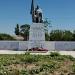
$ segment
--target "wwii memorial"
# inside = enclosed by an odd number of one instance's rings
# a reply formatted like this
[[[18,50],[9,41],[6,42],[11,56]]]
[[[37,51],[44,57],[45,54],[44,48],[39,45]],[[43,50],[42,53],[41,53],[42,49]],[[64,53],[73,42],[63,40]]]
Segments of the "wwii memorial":
[[[30,13],[32,17],[32,25],[30,27],[29,42],[29,49],[33,48],[37,48],[35,47],[40,48],[44,48],[45,44],[45,34],[44,27],[43,20],[42,16],[43,18],[43,13],[41,8],[37,5],[37,7],[34,6],[34,0],[32,0],[31,9]]]
[[[50,28],[46,30],[46,27],[48,23],[47,20],[45,20],[43,16],[45,12],[46,10],[48,10],[46,6],[46,8],[45,11],[42,11],[41,4],[40,6],[36,4],[36,7],[35,4],[36,0],[20,0],[19,1],[17,2],[17,0],[5,0],[6,1],[5,3],[4,0],[3,0],[1,0],[0,2],[2,5],[2,1],[3,1],[3,6],[3,8],[5,4],[4,3],[9,4],[11,3],[9,2],[17,4],[16,6],[19,8],[18,4],[17,3],[20,3],[23,1],[25,6],[26,2],[28,6],[24,12],[25,13],[28,7],[31,9],[27,11],[30,13],[26,13],[30,15],[31,19],[28,19],[28,21],[31,20],[31,23],[29,24],[25,24],[25,22],[21,25],[17,24],[14,30],[15,35],[12,34],[12,35],[2,33],[2,35],[0,32],[0,75],[75,75],[75,38],[71,37],[74,34],[69,31],[54,30],[50,31],[50,32],[48,31],[52,29]],[[55,8],[54,10],[57,11],[56,9],[56,2],[52,0],[42,0],[38,0],[36,1],[40,1],[45,4],[48,5],[43,1],[47,1],[51,3],[48,4],[51,5],[55,6]],[[68,3],[64,0],[57,0],[59,1],[58,6],[59,4],[61,8],[62,3],[64,5],[62,1],[65,1],[63,2]],[[46,16],[48,15],[52,16],[54,15],[50,15],[51,14],[51,8],[53,9],[53,7],[51,7],[50,9],[49,7],[50,13],[49,11],[50,14],[47,13],[48,11],[46,13],[45,17]],[[23,16],[25,21],[25,17],[27,18],[28,15],[24,16],[26,17]],[[47,40],[47,36],[46,34],[50,35],[48,36],[49,40]],[[18,11],[24,10],[26,8],[22,9],[22,8]],[[66,39],[64,38],[63,40],[63,38],[65,34]],[[8,16],[6,13],[8,12],[3,12]],[[22,21],[22,18],[18,21],[20,22],[20,20]],[[7,5],[10,7],[11,9],[10,5]],[[4,17],[5,21],[8,21],[5,19]],[[74,40],[70,40],[71,38]],[[53,4],[52,3],[51,1],[53,1]],[[14,6],[12,4],[13,8],[15,5]],[[23,8],[23,5],[21,4],[22,6]],[[1,13],[0,14],[3,16]],[[58,16],[57,13],[56,15]],[[16,40],[15,38],[16,35]],[[75,37],[75,33],[74,36]],[[66,40],[67,38],[68,40]],[[69,1],[68,2],[69,4]],[[13,17],[13,14],[12,15]],[[3,21],[4,23],[4,20]],[[59,21],[60,23],[60,20]],[[53,24],[52,25],[53,27]]]

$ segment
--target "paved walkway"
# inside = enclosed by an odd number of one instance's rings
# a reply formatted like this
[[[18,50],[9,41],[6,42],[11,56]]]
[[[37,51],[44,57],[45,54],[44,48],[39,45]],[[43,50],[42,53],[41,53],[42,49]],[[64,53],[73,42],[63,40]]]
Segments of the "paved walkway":
[[[6,50],[0,50],[0,54],[25,54],[27,52],[25,51],[18,51]],[[75,51],[57,51],[58,52],[62,55],[73,55],[71,56],[75,57]],[[49,55],[50,53],[51,52],[56,52],[54,51],[48,51],[48,52],[44,53],[46,52],[41,53],[37,52],[39,53],[30,53],[33,54],[39,55],[37,54],[41,55],[39,54],[44,55]]]

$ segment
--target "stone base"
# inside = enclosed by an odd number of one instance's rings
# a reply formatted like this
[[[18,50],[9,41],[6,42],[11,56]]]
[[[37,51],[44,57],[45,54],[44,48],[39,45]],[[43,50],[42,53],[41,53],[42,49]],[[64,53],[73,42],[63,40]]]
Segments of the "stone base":
[[[39,47],[38,48],[42,47],[40,48],[44,48],[45,37],[44,24],[42,23],[33,23],[30,28],[29,41],[29,48],[28,46],[29,50],[31,48]]]
[[[29,48],[28,46],[29,49],[34,48],[38,48],[36,47],[41,48],[45,48],[45,42],[43,41],[38,42],[40,41],[29,41]]]

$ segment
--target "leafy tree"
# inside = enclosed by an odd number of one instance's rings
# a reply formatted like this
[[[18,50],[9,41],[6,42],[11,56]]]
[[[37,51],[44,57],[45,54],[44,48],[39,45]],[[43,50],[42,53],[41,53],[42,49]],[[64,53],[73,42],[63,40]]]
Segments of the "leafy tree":
[[[0,40],[15,40],[13,37],[8,34],[0,33]]]
[[[19,24],[17,24],[15,28],[15,34],[18,35],[19,35]]]
[[[66,30],[65,32],[64,30],[63,36],[63,40],[66,41],[72,41],[73,38],[72,35],[73,37],[72,32]]]
[[[59,30],[52,30],[50,34],[50,40],[53,41],[58,41],[62,40],[63,36],[63,31]]]
[[[53,41],[70,41],[74,40],[74,33],[70,32],[72,31],[66,30],[65,31],[59,30],[52,30],[50,34],[50,40]]]
[[[30,25],[26,24],[21,26],[20,27],[20,35],[23,36],[25,41],[29,40],[29,33]]]
[[[45,33],[45,40],[48,41],[50,40],[50,37],[48,33]]]
[[[75,31],[74,29],[72,36],[73,34],[73,39],[71,40],[75,41]]]

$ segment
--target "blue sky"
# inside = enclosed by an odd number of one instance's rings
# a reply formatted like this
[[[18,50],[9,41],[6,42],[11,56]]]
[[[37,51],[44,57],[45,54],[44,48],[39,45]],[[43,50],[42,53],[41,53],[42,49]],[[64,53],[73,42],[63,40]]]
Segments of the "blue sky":
[[[57,29],[62,29],[66,30],[64,29],[73,30],[75,29],[75,0],[35,0],[35,5],[38,4],[39,4],[39,5],[42,9],[43,10],[43,14],[44,18],[49,18],[47,19],[51,20],[52,27],[48,30]],[[20,25],[25,24],[32,24],[31,19],[30,10],[31,0],[0,0],[0,33],[3,33],[14,34],[14,29],[17,23]]]

